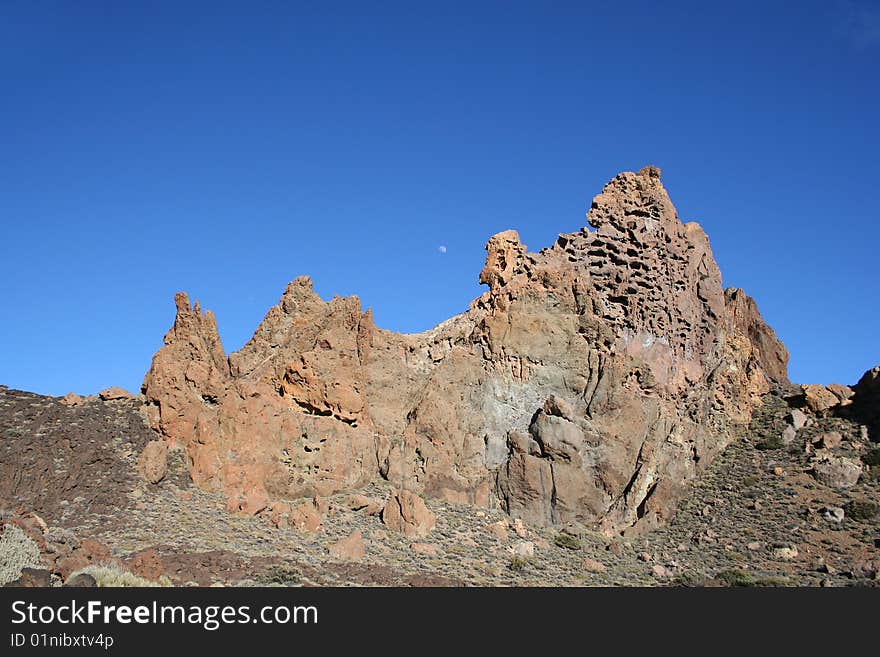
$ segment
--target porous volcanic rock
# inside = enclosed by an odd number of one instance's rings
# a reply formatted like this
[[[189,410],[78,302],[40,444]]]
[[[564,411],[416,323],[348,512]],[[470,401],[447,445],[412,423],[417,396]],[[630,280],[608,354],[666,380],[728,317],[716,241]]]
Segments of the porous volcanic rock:
[[[482,506],[500,505],[513,516],[541,523],[577,522],[614,532],[636,525],[649,526],[668,518],[681,491],[731,440],[733,427],[747,423],[759,399],[775,383],[787,383],[787,351],[761,317],[753,300],[739,289],[724,289],[707,237],[697,223],[681,223],[654,166],[616,176],[593,201],[587,219],[591,227],[560,236],[552,247],[530,253],[512,229],[491,237],[479,281],[489,287],[465,312],[424,333],[403,335],[377,328],[356,297],[320,299],[307,276],[294,280],[242,349],[226,357],[214,317],[181,293],[176,296],[177,316],[142,385],[152,426],[169,442],[185,448],[194,482],[206,489],[224,491],[232,511],[255,513],[284,500],[331,495],[382,478],[400,490]]]

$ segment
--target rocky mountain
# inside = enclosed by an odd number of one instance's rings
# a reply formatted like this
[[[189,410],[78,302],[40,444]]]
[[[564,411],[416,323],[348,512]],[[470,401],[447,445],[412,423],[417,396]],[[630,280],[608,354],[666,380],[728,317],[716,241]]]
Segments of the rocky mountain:
[[[226,357],[213,314],[178,293],[176,318],[142,385],[150,423],[168,445],[184,449],[194,483],[207,490],[223,492],[229,511],[285,515],[296,500],[330,495],[382,480],[420,495],[487,508],[499,506],[513,517],[544,525],[576,522],[612,533],[635,526],[650,527],[668,519],[685,486],[727,446],[737,428],[748,424],[760,398],[775,384],[787,384],[787,352],[744,291],[724,288],[706,236],[698,224],[681,222],[654,166],[616,176],[593,201],[584,229],[560,236],[552,247],[530,253],[513,230],[494,235],[486,244],[487,258],[479,280],[489,287],[466,311],[421,334],[403,335],[378,328],[355,296],[322,301],[306,276],[293,281],[242,349]]]
[[[706,236],[696,223],[681,223],[654,166],[616,176],[593,201],[585,229],[561,235],[551,247],[531,253],[512,230],[491,237],[480,279],[488,288],[465,312],[422,334],[402,335],[378,328],[356,297],[321,300],[305,276],[292,281],[242,350],[226,355],[213,314],[178,293],[176,317],[136,396],[114,386],[92,396],[45,397],[0,386],[0,584],[21,586],[90,585],[568,585],[877,586],[880,571],[880,366],[868,371],[856,385],[793,385],[787,378],[787,352],[742,289],[724,288]]]

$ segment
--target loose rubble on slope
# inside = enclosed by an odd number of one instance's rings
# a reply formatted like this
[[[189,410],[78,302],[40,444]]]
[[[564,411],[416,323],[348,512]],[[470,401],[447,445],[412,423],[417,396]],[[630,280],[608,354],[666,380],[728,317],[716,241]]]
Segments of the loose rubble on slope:
[[[68,445],[76,452],[88,450],[89,440],[77,427],[115,424],[122,431],[102,449],[105,470],[131,472],[129,483],[119,485],[116,505],[104,508],[95,493],[104,482],[82,468],[71,481],[63,455],[43,475],[44,486],[61,490],[64,482],[77,484],[51,504],[40,506],[44,496],[31,485],[35,471],[24,467],[19,487],[2,493],[3,525],[20,527],[39,547],[43,567],[27,572],[20,584],[59,584],[91,564],[108,564],[151,581],[178,585],[619,586],[733,585],[876,586],[880,564],[880,453],[859,424],[834,412],[822,417],[801,406],[794,387],[768,394],[753,420],[686,493],[670,523],[654,530],[610,537],[574,524],[549,527],[512,518],[500,509],[486,510],[431,498],[424,500],[436,526],[421,537],[408,536],[383,522],[383,509],[397,492],[387,481],[369,484],[356,494],[340,493],[308,501],[320,522],[310,531],[264,515],[228,514],[223,494],[203,491],[188,479],[180,450],[169,453],[168,475],[155,485],[139,477],[131,438],[146,444],[150,432],[134,401],[89,403],[84,417],[54,399],[0,388],[0,428],[6,445],[17,444],[8,437],[18,431],[48,436],[53,445]],[[860,462],[861,475],[854,487],[834,488],[817,480],[812,466],[821,454]],[[791,424],[792,410],[803,411],[806,421],[788,446],[777,440]],[[1,462],[24,461],[23,452],[5,451]],[[21,450],[36,451],[32,443]]]

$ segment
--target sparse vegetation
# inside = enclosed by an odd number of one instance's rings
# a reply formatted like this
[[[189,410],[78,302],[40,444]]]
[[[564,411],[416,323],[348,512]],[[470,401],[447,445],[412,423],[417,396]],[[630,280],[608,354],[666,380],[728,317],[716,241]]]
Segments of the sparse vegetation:
[[[112,564],[91,564],[72,573],[68,579],[72,578],[79,574],[88,574],[94,578],[98,587],[150,587],[171,586],[171,582],[168,578],[163,576],[158,583],[143,578]]]
[[[723,570],[716,575],[715,579],[731,587],[778,587],[791,585],[791,580],[784,576],[776,575],[772,575],[765,577],[759,577],[752,573],[742,569],[736,568]]]
[[[677,576],[672,582],[672,586],[689,587],[702,587],[706,586],[706,576],[689,571]]]
[[[68,427],[87,410],[102,413],[97,419],[84,417],[82,427],[96,427],[95,434],[132,435],[137,440],[100,443],[98,452],[87,451],[83,457],[116,467],[106,452],[124,449],[127,466],[113,470],[114,481],[128,481],[120,490],[127,505],[124,515],[107,515],[112,496],[97,493],[107,480],[85,473],[77,481],[76,492],[64,491],[62,478],[39,501],[56,510],[44,517],[50,521],[64,509],[72,529],[49,526],[43,537],[60,559],[91,537],[109,549],[108,553],[88,548],[103,571],[91,567],[82,571],[102,586],[157,586],[134,575],[126,562],[153,545],[161,555],[161,565],[149,562],[151,571],[168,573],[180,586],[423,586],[571,586],[768,587],[873,584],[857,567],[880,546],[880,504],[878,480],[870,478],[880,467],[865,465],[865,476],[849,490],[834,489],[806,474],[814,455],[803,449],[812,434],[799,435],[797,455],[789,455],[787,446],[775,451],[757,451],[756,443],[781,432],[784,417],[772,415],[773,397],[749,431],[744,430],[711,465],[683,498],[670,522],[646,533],[608,537],[601,530],[571,523],[549,527],[510,519],[501,509],[485,509],[478,515],[470,505],[427,499],[437,516],[437,527],[424,541],[438,548],[433,557],[414,550],[411,538],[382,529],[381,518],[361,511],[348,512],[350,492],[328,495],[329,508],[339,509],[324,517],[325,529],[317,534],[272,525],[260,516],[228,515],[222,497],[190,485],[148,487],[124,477],[149,435],[133,434],[139,426],[124,413],[125,404],[79,408],[58,426]],[[348,535],[357,528],[374,543],[370,556],[361,563],[325,563],[330,538]],[[16,407],[31,408],[33,396],[16,400],[0,390],[0,424],[12,416]],[[842,418],[816,418],[815,434],[833,430],[850,437],[855,432]],[[392,494],[393,482],[372,482],[359,491],[365,498],[381,500]],[[0,568],[11,565],[5,551],[15,534],[37,559],[37,548],[18,529],[7,530]],[[25,448],[40,447],[29,437],[46,433],[46,422],[67,415],[50,416],[27,425]],[[870,444],[855,457],[858,439],[833,453],[859,459],[878,445]],[[843,523],[825,519],[824,507],[844,507]],[[775,556],[777,547],[796,547],[801,557],[792,559]],[[120,557],[122,570],[105,567],[110,554]],[[0,515],[0,528],[18,515]],[[824,555],[828,568],[820,568],[815,555]],[[184,452],[169,452],[170,465]],[[35,519],[21,518],[36,530]],[[791,533],[795,527],[809,527],[808,531]],[[4,579],[19,577],[19,568]],[[49,582],[59,585],[57,573]]]
[[[724,583],[729,586],[744,587],[756,586],[758,581],[754,575],[742,569],[735,568],[733,569],[727,569],[720,572],[716,575],[716,579]]]
[[[580,550],[582,546],[581,542],[575,537],[569,534],[563,533],[558,533],[554,539],[554,544],[559,547],[572,550]]]
[[[511,560],[508,566],[510,570],[517,572],[523,571],[525,569],[529,562],[527,558],[518,555],[514,555]]]
[[[755,445],[756,449],[763,451],[782,449],[785,445],[781,436],[776,434],[765,437]]]
[[[286,565],[280,565],[269,572],[266,581],[269,585],[289,586],[299,584],[301,577],[300,572]]]
[[[22,531],[18,526],[8,524],[3,526],[3,532],[0,538],[0,586],[17,579],[21,576],[22,569],[26,567],[42,568],[39,546]]]
[[[792,585],[792,581],[787,577],[779,575],[774,575],[757,579],[755,586],[766,587],[783,587]]]
[[[844,510],[847,517],[857,521],[869,520],[875,517],[880,509],[880,505],[870,500],[861,499],[863,500],[851,500],[844,506]]]
[[[862,456],[863,462],[873,468],[878,468],[880,471],[880,447],[875,447]]]

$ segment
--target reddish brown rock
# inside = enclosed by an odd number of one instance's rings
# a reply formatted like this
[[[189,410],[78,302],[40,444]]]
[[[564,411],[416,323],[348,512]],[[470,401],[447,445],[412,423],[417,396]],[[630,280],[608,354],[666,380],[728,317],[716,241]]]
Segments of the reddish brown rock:
[[[356,530],[348,536],[335,543],[329,547],[329,552],[331,556],[339,560],[354,561],[358,561],[364,558],[365,554],[365,546],[363,537],[360,530]]]
[[[509,523],[506,521],[497,521],[488,525],[488,531],[499,540],[506,542],[509,537]]]
[[[414,552],[428,556],[437,556],[439,553],[439,549],[435,544],[415,542],[410,545],[410,549]]]
[[[369,515],[378,515],[382,511],[384,504],[379,500],[359,494],[350,495],[346,500],[345,506],[348,510],[357,511]]]
[[[316,532],[321,529],[323,522],[323,518],[317,509],[313,501],[310,501],[299,504],[290,510],[287,520],[288,525],[301,531],[310,532]]]
[[[844,385],[833,383],[825,386],[827,390],[836,396],[842,406],[847,405],[851,403],[851,399],[855,393],[851,387]]]
[[[127,570],[136,575],[153,582],[158,582],[164,573],[164,567],[162,559],[158,552],[153,547],[139,552],[132,557],[127,562]]]
[[[138,468],[140,473],[146,481],[152,484],[157,484],[164,478],[167,472],[167,459],[168,451],[167,442],[160,440],[150,441],[145,447],[138,460]]]
[[[91,564],[99,564],[112,562],[112,555],[109,548],[98,541],[91,539],[84,539],[77,548],[73,549],[69,555],[59,558],[55,562],[55,572],[59,574],[66,581],[70,574]]]
[[[391,529],[403,533],[406,537],[423,538],[435,528],[436,522],[436,517],[427,507],[421,497],[407,490],[401,490],[391,496],[382,511],[382,522]]]
[[[100,391],[98,394],[99,398],[103,401],[108,401],[126,399],[132,399],[134,395],[122,388],[117,386],[113,386]]]
[[[81,405],[86,402],[86,398],[74,392],[70,392],[60,398],[60,402],[66,406],[73,407]]]
[[[226,357],[213,316],[178,294],[176,318],[143,383],[151,424],[171,443],[184,447],[196,485],[224,492],[232,510],[254,514],[279,502],[355,490],[379,478],[419,495],[484,506],[499,504],[512,515],[540,524],[578,522],[614,533],[637,523],[649,527],[668,518],[685,485],[723,449],[773,381],[786,382],[787,352],[761,317],[753,300],[738,289],[724,290],[706,235],[696,223],[682,224],[660,180],[659,168],[616,176],[593,201],[587,220],[592,227],[561,236],[549,249],[531,253],[512,230],[490,238],[480,281],[489,287],[465,312],[421,334],[401,335],[377,328],[356,297],[321,300],[306,276],[294,280],[242,349]]]
[[[809,384],[802,386],[807,407],[815,413],[821,415],[825,415],[831,409],[838,405],[841,400],[836,394],[823,385]]]

